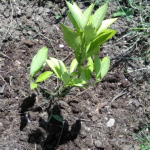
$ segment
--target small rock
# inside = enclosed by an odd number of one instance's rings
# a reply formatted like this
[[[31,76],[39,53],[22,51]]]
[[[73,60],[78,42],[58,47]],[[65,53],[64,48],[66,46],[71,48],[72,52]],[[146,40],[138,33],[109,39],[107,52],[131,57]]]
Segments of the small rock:
[[[123,150],[139,150],[139,147],[138,146],[128,145],[124,145],[123,148]]]
[[[14,62],[14,66],[19,67],[20,67],[21,63],[19,60],[17,60]]]
[[[3,125],[0,121],[0,134],[1,136],[3,131],[4,131]]]
[[[74,106],[71,108],[73,113],[79,113],[80,111],[81,110],[77,107]]]
[[[5,84],[1,86],[0,87],[0,94],[3,94],[5,88]]]
[[[32,31],[28,31],[27,33],[28,35],[32,35],[34,33]]]
[[[4,11],[4,15],[6,18],[10,16],[10,11],[11,10],[7,9]]]
[[[89,132],[92,130],[88,127],[86,126],[85,126],[84,125],[84,129]]]
[[[111,127],[114,126],[115,120],[112,118],[111,117],[107,123],[106,122],[107,127]]]
[[[106,145],[105,148],[105,150],[112,150],[112,146],[110,145]]]
[[[22,33],[24,34],[22,35],[24,35],[28,34],[27,33],[26,29],[25,31],[24,29]]]
[[[22,44],[24,44],[29,47],[32,47],[34,43],[30,40],[23,40]]]
[[[39,15],[43,13],[44,8],[43,7],[39,7],[39,12],[38,13]]]
[[[44,8],[44,12],[49,13],[50,11],[50,9],[48,8]]]
[[[87,115],[90,119],[93,115],[90,111]]]
[[[98,118],[97,116],[93,116],[92,119],[93,122],[99,119]]]
[[[129,87],[128,90],[129,92],[133,92],[135,90],[131,87]]]
[[[82,138],[86,138],[87,134],[86,136],[86,132],[82,131],[81,130],[80,137]]]
[[[61,11],[62,16],[66,16],[67,14],[67,9],[64,7]]]
[[[5,8],[6,8],[5,5],[1,5],[0,3],[0,13],[3,13]]]
[[[43,40],[39,40],[39,44],[43,45],[42,44],[44,43]]]
[[[20,3],[19,4],[23,6],[24,6],[28,3],[26,1],[22,0],[20,0]]]
[[[134,100],[132,103],[134,106],[139,107],[141,105],[138,100]]]
[[[59,44],[59,48],[63,48],[65,46],[63,44]]]
[[[26,135],[21,135],[19,139],[20,141],[24,141],[27,142],[28,140],[28,136]]]
[[[21,21],[24,25],[27,21],[27,19],[24,15],[21,19]]]
[[[31,8],[27,8],[26,11],[26,16],[27,18],[31,18],[31,17],[33,13],[33,9]]]
[[[102,142],[100,140],[96,140],[94,143],[96,148],[101,148],[102,146]]]

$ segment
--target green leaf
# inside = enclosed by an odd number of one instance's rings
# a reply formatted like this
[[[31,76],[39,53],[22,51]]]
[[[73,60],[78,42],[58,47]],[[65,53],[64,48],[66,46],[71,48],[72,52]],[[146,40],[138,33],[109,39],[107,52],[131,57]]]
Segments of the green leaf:
[[[85,69],[87,70],[82,70],[81,75],[81,80],[82,78],[85,82],[86,81],[91,79],[91,73],[89,69]]]
[[[46,61],[49,66],[57,76],[61,81],[61,71],[59,66],[58,61],[57,59],[53,58],[50,57],[51,60],[46,60]]]
[[[70,69],[70,73],[74,72],[77,67],[78,63],[76,59],[73,59],[72,63],[71,61]]]
[[[91,79],[91,75],[92,75],[90,70],[88,69],[86,69],[85,72],[87,80],[90,80]]]
[[[126,15],[125,11],[124,13],[121,9],[112,14],[112,18],[113,17],[125,16]]]
[[[102,6],[97,10],[95,12],[93,16],[92,23],[93,25],[96,29],[97,30],[100,26],[105,16],[107,11],[107,6],[108,8],[107,4],[108,3],[105,4]]]
[[[88,58],[87,66],[91,73],[92,73],[94,69],[94,65],[93,61],[91,57]]]
[[[82,79],[78,78],[75,78],[73,81],[73,85],[75,86],[82,87],[84,83],[85,85],[86,83],[86,81]]]
[[[32,81],[30,81],[30,87],[32,91],[34,89],[37,88],[37,84]]]
[[[51,116],[57,120],[57,121],[62,122],[63,122],[63,120],[61,116],[57,115],[53,115]]]
[[[45,80],[53,74],[54,73],[50,71],[46,71],[44,72],[37,77],[36,82],[41,82]]]
[[[71,79],[72,79],[79,74],[76,72],[72,72],[70,75]]]
[[[101,45],[112,37],[116,32],[115,30],[110,29],[106,29],[106,30],[100,33],[91,43],[90,47],[88,51],[90,51],[96,47]]]
[[[70,11],[76,22],[82,31],[84,30],[83,21],[83,16],[82,12],[78,6],[73,2],[73,5],[70,3],[66,1],[68,7]]]
[[[150,82],[146,81],[148,82],[146,83],[150,85]]]
[[[92,49],[91,47],[89,50],[88,50],[86,54],[85,53],[82,59],[81,58],[81,62],[82,62],[87,58],[98,54],[100,50],[100,47],[98,46]]]
[[[130,17],[134,15],[134,13],[133,9],[130,9],[125,7],[121,7],[119,10],[112,14],[112,17],[123,16]]]
[[[62,16],[60,14],[56,14],[55,18],[58,19]]]
[[[68,27],[62,24],[61,25],[64,37],[65,40],[70,47],[74,50],[75,56],[78,60],[78,55],[80,50],[81,40],[81,38],[79,34],[78,34]]]
[[[96,56],[95,55],[94,62],[94,68],[95,74],[95,78],[98,79],[99,75],[100,77],[101,71],[101,60]]]
[[[80,29],[78,25],[70,12],[67,12],[68,16],[74,27],[79,34],[80,30]]]
[[[81,73],[81,79],[84,79],[82,80],[87,81],[86,74],[85,70],[82,70]]]
[[[55,59],[57,60],[56,63],[57,61],[61,70],[62,75],[65,71],[66,72],[68,73],[68,71],[64,63],[60,60]],[[51,59],[53,59],[52,57]]]
[[[98,35],[105,30],[114,22],[119,18],[112,18],[102,21],[102,25],[100,27],[97,32],[97,36]]]
[[[65,71],[63,75],[62,73],[62,80],[65,85],[69,84],[67,83],[70,82],[71,79],[69,74],[66,72]]]
[[[92,14],[89,18],[89,20],[87,24],[88,25],[92,25],[93,16]]]
[[[43,65],[46,61],[48,53],[48,51],[47,47],[43,46],[45,47],[41,48],[33,58],[31,63],[30,72],[30,76],[32,77],[38,72],[42,69]]]
[[[61,78],[65,85],[66,84],[70,81],[70,75],[69,75],[67,70],[63,62],[59,60],[59,62],[58,60],[61,72]]]
[[[96,34],[96,30],[94,26],[92,25],[89,25],[85,26],[84,30],[85,40],[86,45],[87,44],[92,40],[95,38]]]
[[[102,79],[107,73],[109,69],[110,65],[110,58],[109,57],[105,57],[102,59],[101,66],[101,73],[100,78]]]
[[[60,70],[61,70],[61,78],[62,76],[63,75],[65,71],[64,68],[61,63],[59,59],[58,61]],[[65,68],[66,68],[66,67],[65,66]]]
[[[84,11],[83,18],[83,23],[84,21],[83,27],[85,27],[86,26],[88,22],[93,9],[94,8],[94,4],[92,4]]]

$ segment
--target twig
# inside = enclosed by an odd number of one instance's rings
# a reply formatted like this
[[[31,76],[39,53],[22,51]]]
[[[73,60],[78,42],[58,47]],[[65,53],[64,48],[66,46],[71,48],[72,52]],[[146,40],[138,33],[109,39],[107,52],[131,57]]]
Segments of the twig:
[[[108,100],[107,102],[111,102],[112,103],[113,102],[118,98],[126,94],[128,92],[122,92],[124,91],[121,92],[115,96],[112,100]]]
[[[73,50],[70,54],[65,57],[62,61],[64,62],[73,52]]]
[[[1,52],[0,53],[1,55],[10,59],[12,59],[10,57]],[[1,51],[1,47],[0,45],[0,49]]]

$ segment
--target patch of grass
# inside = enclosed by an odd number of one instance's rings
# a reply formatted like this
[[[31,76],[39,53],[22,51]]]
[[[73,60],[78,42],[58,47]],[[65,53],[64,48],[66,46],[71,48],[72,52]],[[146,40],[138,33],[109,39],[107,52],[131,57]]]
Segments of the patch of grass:
[[[127,3],[128,7],[122,7],[119,2],[119,0],[117,0],[118,4],[120,8],[116,13],[117,17],[122,16],[126,17],[127,21],[129,21],[133,23],[133,27],[129,29],[131,30],[129,31],[134,31],[134,34],[138,34],[138,38],[140,36],[139,40],[146,39],[150,38],[150,2],[147,1],[141,2],[137,0],[136,1],[132,0],[127,0],[128,4]],[[134,17],[134,18],[131,17],[135,16]],[[132,19],[132,20],[129,19],[133,18]],[[149,45],[148,42],[147,44]]]
[[[117,39],[117,43],[121,43],[125,42],[122,46],[127,48],[125,49],[127,50],[123,51],[122,56],[117,56],[117,60],[119,57],[119,60],[123,59],[130,60],[135,58],[142,66],[142,68],[148,68],[146,69],[148,70],[144,69],[144,71],[138,71],[139,74],[140,72],[140,76],[142,75],[141,72],[144,73],[149,74],[150,70],[149,67],[150,61],[148,60],[150,56],[150,1],[130,0],[128,0],[122,4],[118,1],[120,0],[114,0],[118,3],[119,9],[112,15],[119,18],[120,17],[124,17],[128,21],[130,25],[129,30],[127,34],[122,36],[120,39]],[[141,68],[136,67],[139,69],[137,70],[141,69]]]
[[[141,130],[138,134],[133,135],[139,142],[140,150],[150,150],[150,135],[147,133],[146,133],[148,129],[149,131],[150,127],[147,123],[143,122],[143,124],[147,127],[143,128],[142,132]]]

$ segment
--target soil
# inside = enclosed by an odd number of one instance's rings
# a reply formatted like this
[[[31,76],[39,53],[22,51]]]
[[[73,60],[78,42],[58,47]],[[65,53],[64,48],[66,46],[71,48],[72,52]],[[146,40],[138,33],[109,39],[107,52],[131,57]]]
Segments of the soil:
[[[57,98],[47,94],[42,89],[30,90],[28,77],[32,58],[41,47],[47,46],[49,50],[49,56],[56,57],[56,54],[59,59],[63,60],[67,67],[74,58],[73,52],[66,44],[63,37],[60,26],[60,21],[71,27],[71,25],[66,15],[67,9],[64,0],[47,0],[43,1],[21,0],[10,0],[9,2],[5,0],[1,0],[0,3],[0,81],[0,150],[55,150],[53,149],[62,150],[129,150],[130,149],[139,150],[138,141],[132,135],[141,131],[145,126],[144,122],[150,124],[150,107],[149,103],[150,97],[150,89],[147,82],[150,78],[149,74],[149,65],[150,61],[146,60],[132,59],[120,59],[124,57],[136,57],[150,47],[144,47],[148,39],[140,40],[132,46],[134,39],[131,35],[125,36],[133,25],[132,21],[127,21],[125,17],[120,17],[110,28],[117,30],[117,34],[110,40],[102,46],[99,56],[101,58],[107,55],[111,57],[111,66],[110,70],[101,83],[91,86],[86,89],[73,88],[65,97]],[[50,91],[54,91],[61,85],[54,76],[42,84],[42,88]],[[118,9],[118,3],[114,1],[108,3],[108,10],[106,18],[110,18],[112,13]],[[90,3],[86,2],[84,3],[79,3],[79,7],[84,10]],[[96,107],[107,104],[97,112]],[[49,122],[47,121],[51,115],[51,113],[59,118],[52,117]],[[119,1],[122,6],[126,6],[126,3]],[[139,16],[134,15],[134,19],[138,20]],[[63,49],[58,45],[64,44]],[[60,13],[60,18],[55,17]],[[149,134],[149,129],[147,129],[147,134]],[[47,66],[43,69],[48,70]],[[145,70],[140,68],[148,68]],[[112,125],[108,123],[113,122]]]

